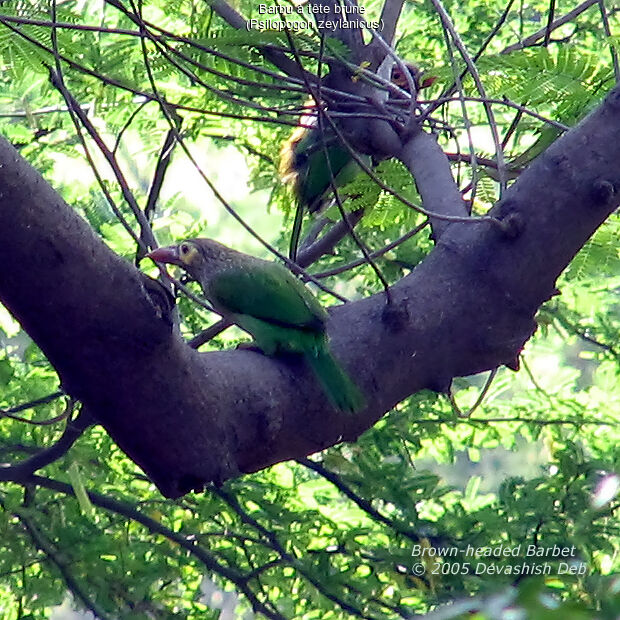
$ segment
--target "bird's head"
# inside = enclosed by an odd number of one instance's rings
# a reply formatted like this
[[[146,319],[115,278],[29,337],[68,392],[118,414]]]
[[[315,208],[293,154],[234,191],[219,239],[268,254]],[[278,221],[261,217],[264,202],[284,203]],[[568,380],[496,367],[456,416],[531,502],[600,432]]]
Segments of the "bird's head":
[[[202,257],[198,245],[195,240],[186,240],[178,244],[158,248],[149,253],[147,257],[158,263],[173,264],[181,267],[188,271],[197,266],[202,261]]]
[[[409,62],[405,62],[404,65],[408,71],[413,81],[415,87],[418,91],[432,85],[437,80],[436,76],[429,76],[417,66]],[[402,69],[400,65],[394,65],[391,74],[391,81],[400,88],[408,92],[410,91],[410,86],[407,77]]]
[[[208,272],[219,267],[233,251],[213,240],[204,238],[184,240],[179,244],[158,248],[146,255],[157,263],[161,263],[177,265],[184,269],[192,278],[200,282]]]

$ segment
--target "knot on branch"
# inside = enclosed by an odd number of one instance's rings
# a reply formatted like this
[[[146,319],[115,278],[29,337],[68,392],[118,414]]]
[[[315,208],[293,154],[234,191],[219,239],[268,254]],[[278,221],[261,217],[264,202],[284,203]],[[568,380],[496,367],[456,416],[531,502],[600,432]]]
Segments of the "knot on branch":
[[[568,158],[565,154],[553,154],[548,156],[548,161],[551,166],[556,169],[558,173],[567,173],[571,170],[571,165]]]
[[[391,301],[384,305],[381,318],[383,322],[388,328],[394,332],[399,332],[405,329],[409,322],[410,316],[408,307],[404,300],[397,302]]]
[[[595,206],[605,206],[615,199],[617,189],[612,182],[606,179],[598,179],[591,185],[590,193],[592,200]]]
[[[150,301],[154,309],[157,318],[162,320],[170,326],[175,325],[178,321],[175,300],[173,295],[170,290],[165,287],[162,283],[145,275],[142,280],[143,287],[147,297]]]
[[[607,105],[614,109],[620,109],[620,88],[614,88],[609,94],[606,99]]]
[[[501,231],[506,239],[513,240],[521,236],[525,228],[525,222],[523,216],[519,213],[511,211],[504,217],[500,219]],[[508,208],[513,208],[513,203],[508,204]]]

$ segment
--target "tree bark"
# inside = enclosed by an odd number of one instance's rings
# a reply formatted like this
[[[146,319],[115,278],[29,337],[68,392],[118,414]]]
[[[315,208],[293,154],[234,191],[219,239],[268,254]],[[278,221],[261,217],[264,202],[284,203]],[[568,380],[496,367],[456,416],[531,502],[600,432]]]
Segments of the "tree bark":
[[[616,88],[597,110],[555,143],[524,172],[490,213],[504,223],[504,230],[489,223],[453,223],[446,227],[435,248],[415,270],[392,287],[393,304],[386,308],[383,294],[331,309],[328,329],[334,354],[355,379],[367,398],[368,408],[354,417],[331,410],[318,384],[301,360],[272,358],[247,350],[199,353],[184,343],[173,321],[174,313],[166,293],[154,282],[109,250],[89,227],[19,155],[6,141],[0,139],[0,299],[44,352],[58,372],[64,389],[80,400],[129,457],[142,468],[165,496],[177,497],[208,482],[218,482],[288,459],[302,457],[343,440],[352,442],[400,400],[423,388],[446,392],[453,377],[472,374],[506,364],[515,369],[520,349],[536,328],[534,317],[539,305],[555,293],[555,281],[574,255],[619,203],[620,182],[620,91]]]

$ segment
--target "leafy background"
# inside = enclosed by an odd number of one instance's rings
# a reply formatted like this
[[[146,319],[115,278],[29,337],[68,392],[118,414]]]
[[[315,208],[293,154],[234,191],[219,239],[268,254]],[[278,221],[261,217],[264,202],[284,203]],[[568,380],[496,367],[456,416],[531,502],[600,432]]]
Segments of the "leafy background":
[[[272,618],[394,618],[429,613],[436,618],[617,618],[620,614],[618,493],[618,415],[619,219],[615,214],[584,247],[558,282],[562,294],[540,309],[538,331],[523,351],[519,374],[500,368],[481,404],[470,415],[487,377],[467,377],[454,382],[455,407],[445,398],[424,391],[401,403],[354,444],[336,446],[301,463],[284,463],[177,501],[164,500],[100,427],[90,428],[64,457],[42,470],[36,485],[0,484],[0,614],[4,618],[46,618],[61,603],[107,618],[190,618],[249,617],[257,600]],[[276,179],[280,144],[288,135],[304,95],[249,67],[272,68],[255,49],[265,43],[288,45],[284,34],[234,31],[205,3],[152,1],[146,4],[89,1],[56,3],[57,21],[74,27],[49,28],[50,6],[34,2],[0,2],[0,129],[116,252],[133,261],[136,247],[103,193],[105,187],[126,221],[133,221],[113,174],[90,137],[80,138],[63,97],[48,79],[56,44],[65,84],[113,153],[139,203],[144,204],[159,151],[170,126],[157,98],[175,103],[185,143],[197,167],[178,146],[159,197],[153,228],[161,244],[204,233],[264,258],[269,253],[231,218],[205,185],[198,166],[254,230],[284,250],[292,219],[291,192]],[[509,3],[468,0],[444,5],[471,54],[484,44],[506,8],[506,19],[476,63],[490,99],[505,99],[569,127],[598,104],[614,82],[616,12],[609,10],[609,34],[596,4],[554,32],[548,45],[501,52],[547,24],[547,2]],[[0,406],[6,412],[58,390],[58,378],[46,359],[5,310],[0,308]],[[406,3],[396,39],[397,52],[439,78],[424,98],[437,99],[462,68],[430,3]],[[357,195],[355,207],[371,205],[359,226],[363,240],[374,250],[398,238],[425,219],[365,178],[343,192]],[[576,548],[569,565],[586,574],[559,574],[559,561],[547,558],[551,574],[526,578],[508,573],[510,568],[543,561],[525,557],[477,558],[482,574],[464,574],[464,561],[433,557],[432,550],[500,547]],[[448,153],[468,153],[470,138],[479,157],[494,157],[488,121],[480,104],[449,102],[434,112],[439,137]],[[497,105],[495,122],[502,136],[518,120],[506,144],[507,158],[517,167],[558,137],[558,128],[510,107]],[[64,425],[35,425],[0,415],[0,461],[10,465],[56,443]],[[397,281],[432,249],[424,230],[377,260],[389,282]],[[500,195],[491,169],[454,163],[454,173],[463,188],[475,179],[474,212],[483,214]],[[380,290],[373,271],[365,266],[324,278],[329,286],[353,299]],[[419,200],[402,166],[384,161],[377,170],[383,180],[414,203]],[[189,338],[215,319],[187,299],[181,298],[182,329]],[[319,273],[345,266],[357,256],[355,244],[345,241],[311,270]],[[173,35],[142,46],[131,16],[139,15]],[[56,399],[21,414],[39,422],[64,412],[66,399]],[[231,347],[247,337],[238,330],[226,330],[206,347]],[[317,39],[309,28],[293,38],[299,50],[317,50]],[[256,3],[240,2],[237,8],[248,18],[257,12]],[[471,77],[463,78],[463,93],[476,97]],[[369,19],[381,9],[379,2],[366,2]],[[556,16],[574,9],[573,4],[557,2]],[[102,178],[97,184],[84,144]],[[288,117],[273,113],[288,106]]]

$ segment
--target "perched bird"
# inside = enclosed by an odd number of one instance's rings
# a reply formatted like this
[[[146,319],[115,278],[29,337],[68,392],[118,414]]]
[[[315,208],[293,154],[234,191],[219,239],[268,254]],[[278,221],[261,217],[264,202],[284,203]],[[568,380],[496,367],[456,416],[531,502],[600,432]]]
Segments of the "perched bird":
[[[351,182],[361,169],[349,150],[342,142],[331,126],[326,123],[319,130],[317,117],[309,110],[314,107],[314,102],[307,104],[308,112],[301,117],[298,125],[281,147],[279,173],[284,182],[292,185],[296,201],[296,208],[289,246],[289,258],[296,261],[300,234],[305,212],[314,213],[318,211],[325,205],[332,186],[339,188]],[[366,155],[358,154],[361,160],[370,165],[370,158]]]
[[[229,248],[211,239],[199,238],[184,241],[180,244],[156,249],[147,256],[156,262],[181,266],[202,288],[205,296],[219,314],[233,322],[253,336],[256,344],[265,354],[271,356],[281,353],[291,353],[303,355],[315,374],[332,405],[343,412],[355,413],[365,406],[364,396],[330,353],[326,331],[327,312],[305,285],[280,264],[256,258]]]
[[[296,127],[281,147],[279,173],[282,181],[292,186],[296,201],[296,208],[289,246],[289,258],[296,261],[302,224],[305,212],[313,213],[319,211],[329,200],[333,187],[338,189],[354,180],[361,169],[350,150],[341,140],[330,124],[326,121],[319,127],[316,111],[316,102],[311,99],[305,105],[306,111],[302,114]],[[422,71],[414,65],[405,63],[417,91],[430,86],[435,81],[435,77],[425,77]],[[408,80],[399,66],[395,65],[392,70],[391,81],[405,91],[410,91]],[[371,156],[356,152],[357,157],[369,167],[372,162]]]

